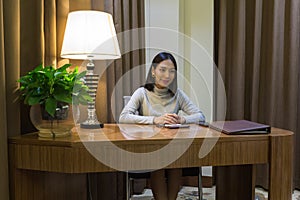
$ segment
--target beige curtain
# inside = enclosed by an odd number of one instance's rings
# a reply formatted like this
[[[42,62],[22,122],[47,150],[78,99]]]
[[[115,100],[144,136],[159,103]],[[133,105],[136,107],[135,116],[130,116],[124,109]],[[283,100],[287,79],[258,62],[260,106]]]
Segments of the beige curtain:
[[[67,15],[71,11],[87,9],[100,10],[105,10],[113,14],[118,33],[131,28],[143,26],[143,1],[137,1],[85,0],[49,0],[45,1],[35,0],[0,0],[0,70],[0,101],[1,105],[0,124],[0,159],[2,164],[0,166],[0,199],[9,199],[8,174],[7,136],[11,136],[29,132],[34,129],[28,116],[29,108],[18,101],[18,97],[17,93],[18,85],[16,81],[19,77],[41,63],[48,65],[52,64],[58,67],[66,62],[70,62],[75,65],[80,65],[82,61],[64,60],[60,58],[60,53]],[[105,89],[104,94],[100,96],[98,101],[106,111],[101,117],[105,123],[114,121],[112,114],[111,107],[116,107],[114,106],[123,100],[118,97],[113,97],[117,100],[111,105],[111,96],[114,85],[123,74],[131,68],[141,62],[144,62],[144,56],[143,51],[136,51],[127,53],[126,57],[114,63],[106,70],[100,83],[101,87]],[[141,42],[139,38],[132,38],[134,42]],[[131,91],[130,87],[126,91]]]
[[[0,184],[0,198],[4,200],[8,200],[9,198],[8,173],[8,166],[7,145],[7,127],[6,106],[6,86],[5,63],[4,58],[5,60],[5,55],[3,50],[4,48],[4,18],[2,13],[4,13],[3,4],[3,0],[0,0],[0,50],[1,48],[0,55],[0,97],[1,95],[0,102],[1,109],[0,120],[0,162],[2,163],[0,166],[0,177],[1,175]]]
[[[298,123],[300,120],[300,98],[299,76],[300,60],[300,0],[215,0],[216,37],[216,60],[218,68],[222,75],[225,85],[227,97],[227,114],[226,118],[229,120],[240,119],[246,119],[269,124],[273,126],[294,131],[295,135],[295,144],[294,179],[295,187],[300,188],[300,162],[299,158],[300,152],[300,131]],[[268,179],[265,175],[267,172],[267,166],[257,166],[257,184],[266,187]]]

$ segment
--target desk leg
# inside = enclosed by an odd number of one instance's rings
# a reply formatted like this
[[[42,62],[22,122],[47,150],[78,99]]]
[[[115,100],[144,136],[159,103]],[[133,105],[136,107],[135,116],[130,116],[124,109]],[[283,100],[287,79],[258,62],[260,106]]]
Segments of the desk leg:
[[[270,153],[270,167],[269,172],[270,176],[269,183],[269,200],[292,200],[292,170],[293,148],[293,136],[283,136],[285,137],[277,136],[271,136]]]
[[[255,174],[253,170],[255,168],[251,165],[241,165],[239,166],[227,166],[217,167],[216,170],[216,199],[219,200],[253,200],[254,198],[254,192],[255,188],[253,174]]]

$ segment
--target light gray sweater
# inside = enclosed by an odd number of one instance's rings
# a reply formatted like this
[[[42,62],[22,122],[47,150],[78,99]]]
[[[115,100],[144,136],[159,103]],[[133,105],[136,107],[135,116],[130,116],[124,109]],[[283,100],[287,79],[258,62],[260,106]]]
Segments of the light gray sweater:
[[[185,93],[181,90],[179,88],[173,97],[167,89],[160,89],[154,86],[154,91],[152,92],[143,87],[139,87],[133,94],[130,100],[123,110],[120,115],[119,122],[122,123],[148,124],[153,124],[154,118],[162,115],[166,113],[177,113],[181,110],[187,115],[181,116],[184,117],[187,123],[196,123],[200,121],[205,121],[205,117],[198,107],[192,103]],[[138,110],[138,115],[136,114]]]

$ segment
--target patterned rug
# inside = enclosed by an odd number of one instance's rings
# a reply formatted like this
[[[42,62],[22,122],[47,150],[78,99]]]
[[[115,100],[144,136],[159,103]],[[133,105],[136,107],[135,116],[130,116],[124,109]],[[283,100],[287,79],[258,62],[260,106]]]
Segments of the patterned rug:
[[[183,187],[178,194],[177,200],[198,200],[198,191],[197,187]],[[142,195],[135,195],[130,199],[133,200],[154,200],[152,193],[150,189],[146,189]],[[203,188],[204,200],[213,200],[214,198],[214,188]]]
[[[196,187],[182,187],[182,188],[178,194],[177,200],[198,200],[198,192]],[[142,195],[135,195],[130,199],[133,200],[154,200],[152,193],[150,189],[146,189]],[[214,200],[215,198],[215,187],[211,187],[213,188],[203,188],[203,194],[204,200]],[[268,198],[268,192],[266,191],[261,188],[256,188],[255,191],[255,200],[267,200]],[[293,192],[293,196],[292,200],[300,200],[300,191],[296,190]]]

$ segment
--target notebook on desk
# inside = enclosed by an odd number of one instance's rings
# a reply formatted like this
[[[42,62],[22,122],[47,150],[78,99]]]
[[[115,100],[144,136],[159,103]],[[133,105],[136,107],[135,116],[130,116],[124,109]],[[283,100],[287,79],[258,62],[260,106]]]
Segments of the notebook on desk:
[[[216,121],[209,124],[209,127],[215,130],[222,132],[226,134],[267,134],[271,132],[271,127],[268,125],[258,123],[246,120],[235,120],[233,121]]]

